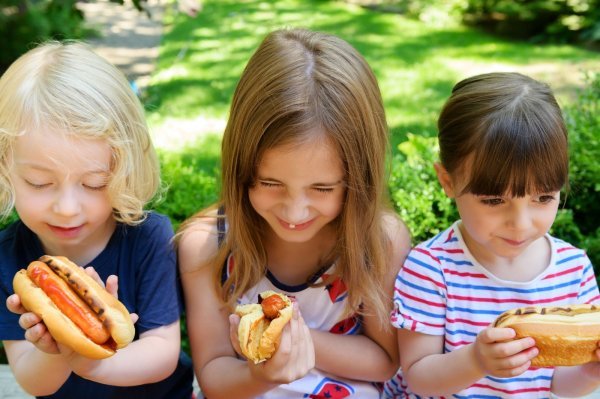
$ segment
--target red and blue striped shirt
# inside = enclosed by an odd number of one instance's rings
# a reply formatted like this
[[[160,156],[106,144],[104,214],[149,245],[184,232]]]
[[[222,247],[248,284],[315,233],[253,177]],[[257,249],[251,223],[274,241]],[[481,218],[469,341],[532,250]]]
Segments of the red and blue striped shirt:
[[[592,265],[584,251],[551,236],[545,235],[551,245],[551,260],[547,268],[531,281],[521,282],[502,280],[492,274],[479,264],[469,252],[461,236],[457,221],[453,226],[429,240],[416,246],[410,253],[396,280],[394,297],[395,309],[391,317],[392,324],[397,328],[403,328],[425,334],[444,336],[444,352],[450,352],[475,341],[477,334],[495,320],[498,315],[509,309],[526,306],[548,306],[581,303],[599,303],[600,296]],[[549,398],[554,368],[532,368],[521,375],[511,378],[499,378],[488,376],[452,396],[456,398]],[[401,372],[385,384],[384,394],[385,398],[419,398],[408,390]]]

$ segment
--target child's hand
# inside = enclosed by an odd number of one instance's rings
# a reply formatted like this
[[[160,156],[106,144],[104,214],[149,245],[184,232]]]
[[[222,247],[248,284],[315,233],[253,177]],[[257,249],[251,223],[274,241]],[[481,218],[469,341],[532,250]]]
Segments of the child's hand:
[[[598,381],[600,385],[600,340],[597,344],[597,348],[595,353],[597,360],[596,362],[592,362],[581,365],[581,372],[586,375]]]
[[[238,329],[239,331],[240,316],[234,314],[230,314],[229,318],[230,326],[230,340],[233,347],[238,356],[244,357],[239,342]]]
[[[21,303],[20,298],[17,294],[13,294],[8,297],[6,301],[6,305],[9,311],[16,314],[23,314],[27,312],[27,310],[23,307]]]
[[[315,365],[315,352],[310,331],[300,314],[297,304],[294,302],[294,306],[292,318],[283,331],[280,344],[272,358],[258,364],[254,364],[251,360],[247,362],[253,376],[264,381],[279,384],[286,384],[305,376]]]
[[[519,375],[526,371],[531,365],[531,359],[539,353],[533,338],[525,338],[514,340],[515,332],[509,328],[498,328],[490,327],[481,331],[478,335],[474,345],[476,358],[480,368],[488,375],[499,377],[509,377]]]
[[[102,281],[99,275],[92,266],[85,267],[85,272],[91,277],[99,284],[104,287],[113,296],[118,299],[118,276],[114,275],[110,275],[107,279],[106,284]],[[139,317],[136,313],[130,313],[130,316],[134,324],[136,323]]]
[[[25,339],[33,344],[41,351],[51,354],[56,354],[60,353],[59,349],[56,342],[51,336],[41,318],[34,313],[25,311],[27,310],[22,305],[19,297],[16,293],[7,298],[6,305],[11,312],[21,315],[19,319],[19,325],[25,330]]]

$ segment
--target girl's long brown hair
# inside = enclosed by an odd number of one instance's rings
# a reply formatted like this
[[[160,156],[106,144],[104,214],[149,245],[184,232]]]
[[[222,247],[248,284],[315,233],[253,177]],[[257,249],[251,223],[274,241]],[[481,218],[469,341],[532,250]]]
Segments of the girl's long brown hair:
[[[385,177],[388,152],[388,131],[379,88],[374,74],[362,56],[345,41],[332,35],[300,29],[286,29],[272,32],[264,40],[249,61],[236,88],[222,144],[222,185],[221,202],[225,209],[228,226],[225,240],[214,259],[216,284],[223,293],[223,300],[231,304],[265,275],[268,258],[262,240],[266,224],[254,210],[248,198],[248,190],[255,180],[256,169],[264,152],[277,146],[308,140],[317,127],[337,149],[345,168],[347,191],[342,212],[335,222],[338,235],[334,256],[337,261],[337,272],[347,286],[349,294],[349,312],[364,312],[362,304],[367,304],[371,314],[375,314],[385,327],[387,321],[390,301],[381,287],[387,268],[388,238],[382,227],[382,216],[387,207]],[[235,256],[235,267],[229,279],[223,285],[220,279],[224,261],[230,252]],[[201,212],[182,225],[180,235],[198,219],[207,215]]]

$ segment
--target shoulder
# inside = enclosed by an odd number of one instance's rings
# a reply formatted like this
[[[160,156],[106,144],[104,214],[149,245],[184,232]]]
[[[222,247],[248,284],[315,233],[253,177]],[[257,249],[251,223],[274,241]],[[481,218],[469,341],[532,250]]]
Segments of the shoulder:
[[[173,232],[172,224],[169,218],[165,215],[151,211],[152,212],[148,212],[146,219],[139,225],[139,228],[144,231],[157,230],[165,230],[171,233]]]
[[[18,234],[20,234],[19,230],[22,230],[20,226],[24,226],[20,220],[14,221],[16,222],[11,223],[3,228],[0,232],[0,247],[4,247],[9,243],[17,239]]]
[[[143,220],[137,224],[131,225],[119,223],[119,227],[123,234],[145,236],[160,234],[173,235],[173,228],[170,220],[167,216],[151,211],[148,212]]]
[[[395,269],[399,269],[403,263],[411,248],[411,239],[409,229],[401,219],[395,213],[387,212],[382,215],[382,227],[389,243],[390,243],[389,250],[390,261]]]
[[[548,234],[547,236],[550,242],[553,251],[558,260],[562,263],[562,262],[584,258],[587,258],[587,254],[584,250],[573,245],[561,239],[552,236]]]
[[[217,218],[216,213],[196,218],[193,222],[187,224],[184,230],[178,233],[177,250],[180,270],[184,273],[196,271],[198,267],[207,263],[214,257],[218,250],[218,237]]]
[[[42,255],[38,237],[22,222],[18,220],[10,224],[0,231],[0,259],[2,259],[2,264],[0,271],[15,265],[20,268]]]

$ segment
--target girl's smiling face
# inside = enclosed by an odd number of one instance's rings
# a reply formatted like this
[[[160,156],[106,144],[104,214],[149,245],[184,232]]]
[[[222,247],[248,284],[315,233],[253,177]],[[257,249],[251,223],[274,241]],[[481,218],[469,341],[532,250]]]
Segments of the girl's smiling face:
[[[111,148],[105,140],[79,139],[72,135],[55,132],[36,132],[27,133],[17,138],[14,146],[12,166],[10,176],[15,192],[15,208],[21,219],[40,239],[45,251],[50,254],[70,256],[76,259],[93,257],[92,253],[98,254],[106,244],[115,227],[113,211],[107,189],[111,170]]]
[[[344,180],[345,174],[342,162],[336,150],[327,140],[316,138],[304,143],[285,145],[266,150],[257,168],[256,180],[249,190],[249,199],[257,213],[262,216],[277,236],[286,241],[295,242],[306,242],[315,236],[341,213],[346,191]]]

